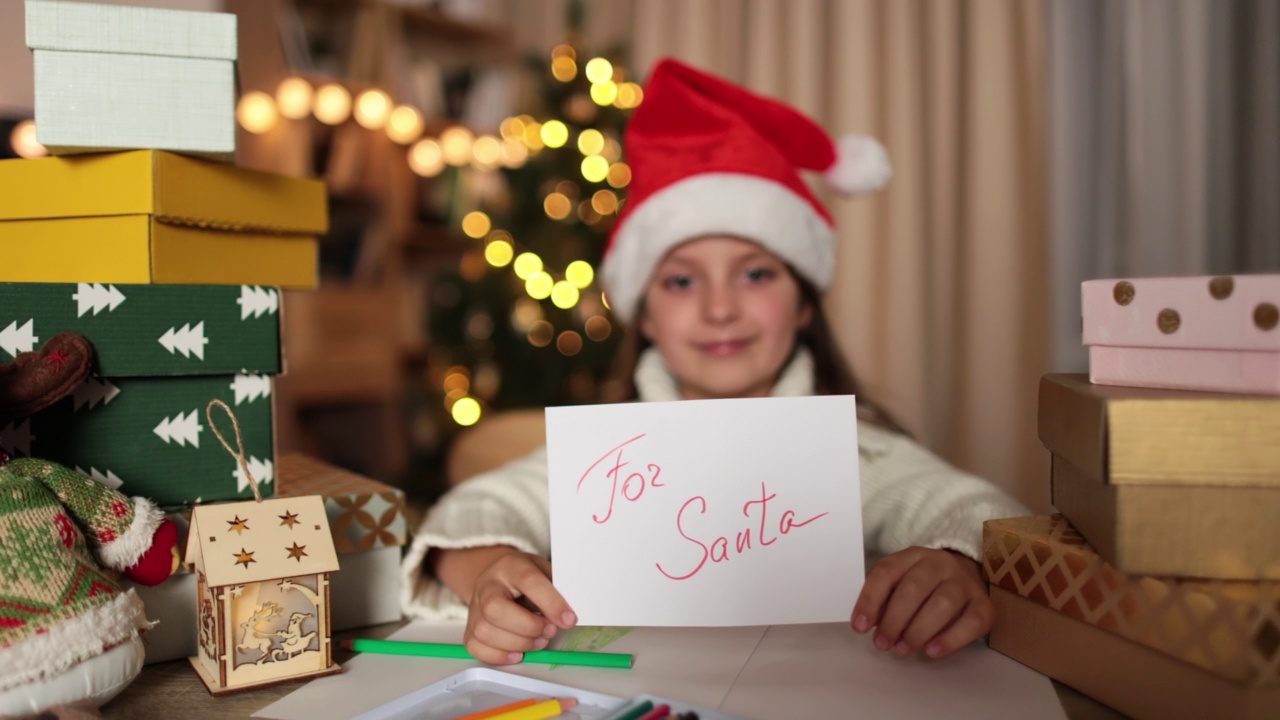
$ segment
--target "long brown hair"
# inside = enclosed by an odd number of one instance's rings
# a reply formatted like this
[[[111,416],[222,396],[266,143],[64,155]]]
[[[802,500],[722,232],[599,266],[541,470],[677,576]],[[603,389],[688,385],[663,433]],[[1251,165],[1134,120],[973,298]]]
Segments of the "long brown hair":
[[[905,435],[910,435],[883,407],[871,400],[864,394],[836,340],[821,300],[821,294],[812,283],[787,266],[790,273],[800,287],[801,301],[812,309],[812,318],[808,325],[797,333],[796,346],[809,348],[814,364],[814,394],[819,395],[853,395],[857,397],[859,419],[876,424],[886,429]],[[635,320],[628,325],[603,388],[602,399],[608,402],[624,402],[638,399],[638,390],[635,385],[634,375],[640,356],[652,344],[639,329],[639,319],[645,310],[642,298],[635,314]]]

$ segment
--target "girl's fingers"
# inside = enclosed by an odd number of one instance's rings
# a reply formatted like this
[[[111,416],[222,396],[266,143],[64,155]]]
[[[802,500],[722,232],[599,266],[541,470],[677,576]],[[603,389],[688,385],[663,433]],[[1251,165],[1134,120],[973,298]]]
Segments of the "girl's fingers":
[[[472,637],[478,642],[486,646],[510,653],[522,653],[527,651],[545,648],[547,643],[547,638],[540,633],[533,636],[528,636],[511,632],[487,622],[480,622],[473,628]]]
[[[884,607],[874,638],[875,646],[882,650],[887,650],[896,646],[902,635],[921,607],[932,593],[936,585],[927,578],[925,573],[915,572],[908,572],[895,585]]]
[[[957,650],[966,646],[987,633],[990,629],[994,620],[994,611],[990,603],[970,602],[957,620],[935,637],[924,645],[925,655],[934,659],[944,657]]]
[[[968,600],[959,584],[954,582],[945,582],[937,587],[925,601],[902,634],[895,646],[895,651],[901,655],[908,655],[920,649],[960,617],[968,604]]]
[[[868,574],[862,590],[855,604],[851,621],[854,629],[858,632],[866,632],[881,622],[883,612],[888,601],[902,577],[914,564],[909,558],[899,555],[887,556],[874,566]]]

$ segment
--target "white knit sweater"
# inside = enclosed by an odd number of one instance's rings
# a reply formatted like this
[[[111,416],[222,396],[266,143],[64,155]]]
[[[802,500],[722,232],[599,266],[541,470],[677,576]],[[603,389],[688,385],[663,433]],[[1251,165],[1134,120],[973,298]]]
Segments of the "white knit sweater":
[[[1024,507],[990,483],[951,467],[909,438],[865,422],[858,427],[864,536],[867,552],[887,554],[913,546],[954,550],[978,560],[981,549],[981,527],[983,520],[1030,514]],[[467,608],[458,596],[424,571],[424,559],[431,548],[457,549],[505,544],[549,558],[550,542],[547,457],[545,447],[496,470],[476,476],[452,489],[433,507],[417,531],[402,564],[402,607],[407,616],[429,620],[466,618]],[[678,386],[657,352],[652,349],[643,355],[635,373],[636,387],[642,401],[679,400]],[[813,358],[802,349],[783,372],[773,390],[773,396],[804,396],[814,394]]]

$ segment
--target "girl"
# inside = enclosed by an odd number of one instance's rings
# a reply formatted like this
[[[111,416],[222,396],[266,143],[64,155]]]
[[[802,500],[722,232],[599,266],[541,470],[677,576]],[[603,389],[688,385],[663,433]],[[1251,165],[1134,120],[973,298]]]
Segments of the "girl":
[[[620,361],[630,398],[645,401],[858,393],[860,404],[859,442],[865,540],[870,552],[888,553],[871,568],[850,616],[853,630],[863,634],[875,628],[874,645],[882,650],[940,658],[986,634],[994,615],[978,566],[982,520],[1027,514],[1026,510],[990,484],[951,468],[906,437],[886,415],[862,399],[829,330],[820,299],[831,280],[835,239],[831,218],[801,178],[798,169],[823,170],[828,183],[850,194],[878,189],[889,178],[888,164],[880,145],[865,137],[844,138],[838,146],[813,122],[791,108],[669,59],[654,67],[643,102],[627,126],[625,148],[633,173],[628,203],[607,247],[602,274],[614,314],[631,327]],[[552,584],[546,454],[545,448],[495,471],[468,480],[441,499],[419,529],[404,562],[404,609],[409,616],[430,619],[466,617],[465,644],[474,657],[492,664],[518,663],[525,651],[544,648],[557,631],[575,626],[575,614]]]

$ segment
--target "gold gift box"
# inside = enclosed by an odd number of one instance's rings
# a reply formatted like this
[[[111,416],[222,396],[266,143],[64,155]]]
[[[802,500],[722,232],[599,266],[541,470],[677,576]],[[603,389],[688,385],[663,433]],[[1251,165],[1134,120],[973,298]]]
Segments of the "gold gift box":
[[[1254,687],[1280,684],[1280,582],[1197,580],[1124,574],[1107,564],[1062,515],[991,520],[984,523],[983,575],[994,586],[1125,639],[1190,664],[1244,686]]]
[[[1246,580],[1280,580],[1280,467],[1280,398],[1094,385],[1083,375],[1046,375],[1039,384],[1039,437],[1053,455],[1052,502],[1111,565],[1127,573]]]

